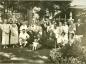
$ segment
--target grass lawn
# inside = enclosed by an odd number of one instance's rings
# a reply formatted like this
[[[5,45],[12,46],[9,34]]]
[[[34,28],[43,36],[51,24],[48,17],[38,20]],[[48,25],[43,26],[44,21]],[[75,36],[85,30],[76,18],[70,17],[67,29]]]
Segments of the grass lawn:
[[[15,64],[16,63],[29,64],[27,63],[32,64],[54,64],[49,60],[48,56],[49,58],[49,51],[51,50],[47,49],[40,49],[36,51],[32,51],[27,48],[9,48],[7,49],[0,49],[0,64],[5,63],[10,63]]]

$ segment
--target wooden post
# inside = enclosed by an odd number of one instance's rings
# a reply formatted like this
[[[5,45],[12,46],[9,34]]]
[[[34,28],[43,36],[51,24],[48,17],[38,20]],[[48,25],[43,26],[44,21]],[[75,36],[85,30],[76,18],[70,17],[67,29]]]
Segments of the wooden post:
[[[32,7],[31,9],[27,9],[27,14],[28,20],[29,22],[27,23],[32,24]]]
[[[59,23],[61,19],[61,18],[59,15]]]
[[[72,12],[70,12],[70,19],[72,19]]]

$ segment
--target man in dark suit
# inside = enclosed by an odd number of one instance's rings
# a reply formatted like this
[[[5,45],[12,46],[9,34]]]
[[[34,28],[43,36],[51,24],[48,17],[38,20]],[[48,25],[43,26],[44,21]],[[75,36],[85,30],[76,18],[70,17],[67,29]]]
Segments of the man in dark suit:
[[[76,24],[76,30],[75,34],[78,35],[82,35],[83,33],[83,24],[82,24],[80,19],[79,18]]]

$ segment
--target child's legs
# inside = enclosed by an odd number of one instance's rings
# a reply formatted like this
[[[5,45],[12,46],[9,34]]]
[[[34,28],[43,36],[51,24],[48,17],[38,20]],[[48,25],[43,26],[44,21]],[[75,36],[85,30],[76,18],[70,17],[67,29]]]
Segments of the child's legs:
[[[26,40],[24,43],[24,46],[26,46],[27,42]]]
[[[35,50],[35,48],[36,47],[32,46],[32,50]]]
[[[34,48],[36,51],[37,47],[37,46],[35,46]]]
[[[23,41],[21,40],[23,39],[19,39],[19,45],[21,46]]]

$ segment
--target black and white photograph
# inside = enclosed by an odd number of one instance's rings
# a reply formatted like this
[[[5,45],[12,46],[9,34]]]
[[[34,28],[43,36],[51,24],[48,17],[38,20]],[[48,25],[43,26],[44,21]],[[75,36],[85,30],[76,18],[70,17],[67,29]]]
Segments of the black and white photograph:
[[[0,0],[0,64],[86,64],[86,0]]]

